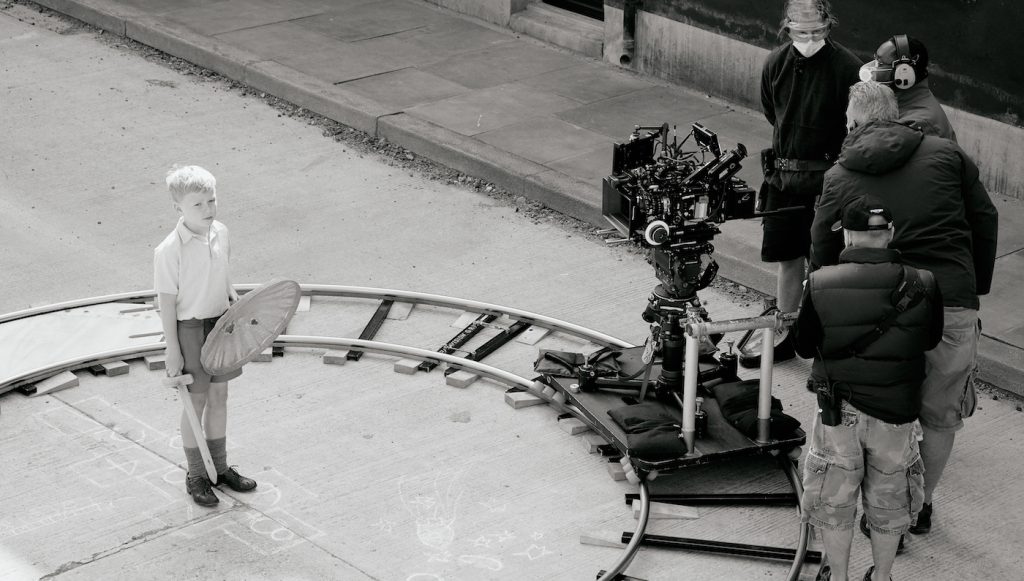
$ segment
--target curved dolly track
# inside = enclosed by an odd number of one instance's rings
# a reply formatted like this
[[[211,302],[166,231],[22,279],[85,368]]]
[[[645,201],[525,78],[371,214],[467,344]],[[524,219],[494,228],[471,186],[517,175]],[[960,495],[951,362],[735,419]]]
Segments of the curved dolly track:
[[[539,327],[585,339],[601,346],[618,347],[634,347],[629,343],[591,329],[535,313],[494,304],[446,296],[392,289],[316,284],[301,284],[303,295],[385,300],[443,307],[484,314],[501,315]],[[349,338],[296,335],[282,335],[274,342],[274,346],[353,349],[445,363],[452,367],[468,370],[506,385],[519,388],[545,401],[561,413],[569,413],[595,431],[597,426],[574,406],[555,399],[542,391],[543,385],[523,377],[482,363],[457,356],[405,345]],[[0,394],[7,389],[35,382],[62,371],[77,369],[105,362],[136,358],[165,350],[165,342],[155,342],[116,350],[101,352],[58,362],[20,374],[0,384]],[[0,324],[69,309],[118,302],[144,302],[155,298],[155,291],[141,291],[81,299],[19,311],[0,316]],[[639,482],[640,512],[637,527],[619,559],[599,577],[603,580],[612,580],[625,571],[639,550],[650,515],[650,496],[647,483]],[[802,524],[797,549],[787,580],[794,581],[799,577],[807,547],[809,532],[807,525]],[[799,498],[801,494],[800,480],[791,462],[783,459],[784,469]],[[254,284],[234,285],[239,293],[249,292],[259,286]]]

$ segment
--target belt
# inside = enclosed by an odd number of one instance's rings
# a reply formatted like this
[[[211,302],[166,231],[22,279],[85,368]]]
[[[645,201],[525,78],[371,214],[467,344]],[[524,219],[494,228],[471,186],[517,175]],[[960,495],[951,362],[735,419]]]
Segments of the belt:
[[[833,162],[828,160],[801,160],[797,159],[775,158],[774,163],[775,169],[783,171],[825,171],[832,167]]]

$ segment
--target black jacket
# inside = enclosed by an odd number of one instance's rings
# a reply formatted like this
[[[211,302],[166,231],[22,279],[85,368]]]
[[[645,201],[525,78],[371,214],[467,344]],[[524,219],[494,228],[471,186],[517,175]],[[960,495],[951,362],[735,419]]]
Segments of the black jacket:
[[[925,134],[933,135],[957,142],[956,135],[941,105],[929,88],[928,79],[924,78],[909,89],[899,89],[895,91],[898,103],[900,122],[922,130]]]
[[[811,230],[812,246],[811,253],[812,267],[836,264],[843,245],[842,233],[830,231],[847,200],[869,194],[881,200],[892,212],[895,225],[895,237],[890,247],[900,250],[904,264],[932,271],[941,289],[946,306],[979,309],[978,296],[989,292],[993,275],[997,243],[998,213],[979,177],[978,168],[957,144],[895,122],[873,121],[855,129],[846,139],[837,164],[825,174],[823,193],[819,200]]]
[[[857,82],[861,61],[846,48],[828,38],[825,46],[809,58],[804,57],[788,42],[772,51],[763,66],[761,89],[762,112],[773,127],[772,146],[777,157],[789,159],[835,161],[846,133],[845,114],[850,86]],[[795,193],[820,194],[821,172],[774,172],[767,179],[777,187]]]
[[[890,249],[848,248],[840,255],[841,264],[820,269],[810,275],[793,334],[797,352],[804,358],[813,358],[811,380],[832,382],[838,394],[859,410],[883,421],[900,424],[916,420],[920,410],[920,387],[925,375],[925,352],[936,346],[942,337],[943,311],[941,296],[934,279],[927,270],[916,270],[926,291],[921,301],[896,316],[888,330],[856,354],[849,349],[857,340],[870,332],[893,310],[893,292],[904,278],[898,252]]]

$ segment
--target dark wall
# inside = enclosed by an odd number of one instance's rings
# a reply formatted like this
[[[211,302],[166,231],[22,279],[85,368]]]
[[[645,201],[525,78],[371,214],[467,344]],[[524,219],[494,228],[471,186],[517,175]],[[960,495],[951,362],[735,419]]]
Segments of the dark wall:
[[[1018,126],[1024,125],[1024,14],[1024,4],[1012,0],[833,0],[831,4],[840,22],[832,37],[866,61],[870,59],[877,46],[894,34],[904,33],[919,38],[928,48],[931,62],[929,79],[932,89],[943,103]],[[781,42],[777,36],[785,0],[639,0],[642,10],[745,41],[766,48],[773,48]],[[621,8],[624,0],[606,0],[606,4]]]

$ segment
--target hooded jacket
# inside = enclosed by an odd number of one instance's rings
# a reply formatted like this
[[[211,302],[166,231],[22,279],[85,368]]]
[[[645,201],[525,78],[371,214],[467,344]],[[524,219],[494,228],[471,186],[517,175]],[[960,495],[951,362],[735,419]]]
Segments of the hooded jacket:
[[[836,263],[843,246],[842,233],[830,231],[847,200],[870,194],[886,205],[893,214],[895,238],[889,247],[900,250],[903,264],[932,271],[941,290],[945,306],[979,309],[978,296],[990,292],[996,252],[998,213],[980,180],[977,167],[958,145],[949,140],[924,134],[919,130],[893,121],[872,121],[853,130],[845,140],[837,164],[826,172],[822,196],[819,200],[811,230],[812,246],[812,268]]]

